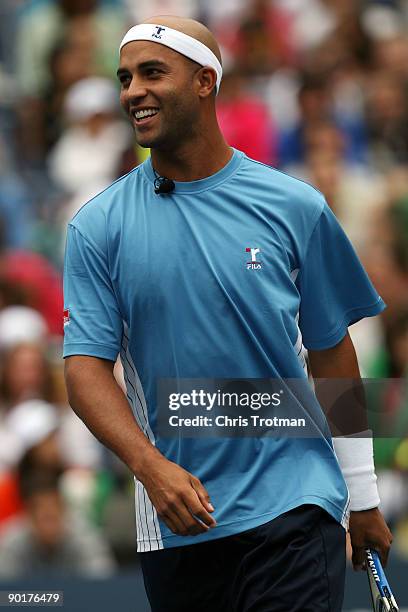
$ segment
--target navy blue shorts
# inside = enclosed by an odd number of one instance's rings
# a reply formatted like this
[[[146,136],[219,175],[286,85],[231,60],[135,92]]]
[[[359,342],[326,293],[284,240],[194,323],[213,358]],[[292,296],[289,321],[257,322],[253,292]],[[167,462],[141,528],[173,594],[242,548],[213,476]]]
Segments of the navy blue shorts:
[[[325,511],[316,505],[302,505],[259,527],[231,536],[208,542],[140,554],[146,590],[153,612],[337,612],[341,612],[344,592],[345,570],[345,529]]]

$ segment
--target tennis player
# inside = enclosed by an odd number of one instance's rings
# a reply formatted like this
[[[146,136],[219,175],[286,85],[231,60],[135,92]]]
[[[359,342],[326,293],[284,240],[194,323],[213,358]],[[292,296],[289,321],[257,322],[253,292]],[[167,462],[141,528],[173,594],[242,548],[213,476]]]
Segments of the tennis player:
[[[313,377],[359,377],[359,370],[347,326],[361,318],[378,314],[385,307],[322,195],[312,187],[249,158],[227,145],[217,125],[215,103],[222,76],[220,51],[212,34],[196,20],[158,16],[130,29],[120,44],[121,102],[132,123],[138,144],[151,148],[151,157],[82,207],[69,224],[65,266],[65,336],[66,380],[71,405],[92,432],[127,464],[135,476],[137,537],[147,593],[153,612],[341,611],[344,584],[346,528],[349,522],[355,568],[362,567],[366,544],[377,549],[385,563],[391,543],[390,533],[380,513],[371,437],[357,436],[333,441],[323,425],[316,436],[189,437],[159,435],[158,389],[162,380],[306,378],[304,352],[308,348]],[[113,366],[120,353],[128,391],[125,398],[113,375]],[[312,411],[318,423],[322,411],[316,399]]]

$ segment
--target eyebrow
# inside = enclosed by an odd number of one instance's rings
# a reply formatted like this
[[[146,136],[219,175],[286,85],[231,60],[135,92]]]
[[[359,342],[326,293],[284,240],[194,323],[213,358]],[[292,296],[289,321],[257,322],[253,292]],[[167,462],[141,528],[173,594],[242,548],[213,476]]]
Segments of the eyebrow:
[[[142,70],[153,67],[167,67],[167,64],[160,60],[148,60],[137,65],[137,70]],[[124,74],[129,72],[130,71],[126,68],[122,67],[117,70],[117,76],[119,77]]]

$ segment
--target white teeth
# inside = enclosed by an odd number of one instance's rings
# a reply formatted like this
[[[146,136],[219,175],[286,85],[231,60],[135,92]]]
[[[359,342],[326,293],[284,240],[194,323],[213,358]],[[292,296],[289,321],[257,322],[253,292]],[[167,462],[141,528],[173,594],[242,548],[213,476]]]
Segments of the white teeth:
[[[142,109],[144,110],[140,110],[133,113],[135,118],[137,119],[141,119],[148,116],[152,116],[158,113],[158,109]]]

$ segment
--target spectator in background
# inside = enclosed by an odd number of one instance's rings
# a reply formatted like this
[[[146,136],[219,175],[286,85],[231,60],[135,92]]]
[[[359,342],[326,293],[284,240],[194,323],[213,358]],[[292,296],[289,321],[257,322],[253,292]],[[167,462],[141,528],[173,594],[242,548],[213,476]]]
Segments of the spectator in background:
[[[48,332],[53,336],[61,336],[63,331],[62,321],[63,301],[61,276],[44,257],[29,250],[3,250],[0,243],[0,285],[13,288],[15,295],[18,291],[24,301],[24,305],[38,311],[44,318],[47,324]]]
[[[246,80],[238,68],[232,68],[224,72],[222,84],[217,104],[217,118],[222,132],[230,145],[245,152],[249,157],[267,164],[277,165],[277,135],[276,128],[266,106],[262,100],[245,90]]]
[[[293,64],[295,60],[294,36],[291,27],[292,23],[290,15],[285,8],[270,0],[252,0],[247,3],[242,3],[234,16],[215,23],[214,32],[221,43],[236,59],[237,66],[248,76],[270,74],[280,66]]]
[[[399,263],[402,269],[408,274],[408,193],[405,193],[402,197],[398,198],[389,210],[389,217],[391,226],[393,230],[395,248]]]
[[[59,490],[57,473],[51,471],[45,472],[32,472],[21,479],[22,495],[25,503],[26,515],[3,531],[0,540],[0,579],[14,579],[24,576],[40,575],[45,576],[56,575],[64,578],[70,575],[104,578],[114,573],[116,564],[103,538],[95,529],[68,514],[65,502]]]
[[[129,147],[132,140],[132,133],[127,123],[121,120],[119,112],[117,87],[110,80],[99,77],[94,77],[79,81],[70,88],[65,96],[64,107],[67,127],[51,152],[49,158],[50,176],[58,187],[66,193],[73,195],[88,191],[88,195],[84,200],[89,199],[110,184],[116,177],[116,172],[124,153]],[[77,211],[70,211],[69,217]]]
[[[22,127],[21,125],[22,150],[29,159],[39,162],[47,147],[45,118],[46,114],[46,96],[52,86],[52,76],[50,70],[50,59],[54,49],[59,45],[62,40],[66,40],[66,49],[72,53],[59,58],[59,67],[85,77],[84,70],[89,74],[112,75],[116,71],[117,53],[117,43],[125,29],[125,15],[120,1],[106,2],[99,0],[44,0],[40,2],[31,1],[23,10],[20,19],[16,44],[17,79],[23,99],[20,108]]]
[[[407,302],[408,290],[408,275],[405,269],[401,265],[399,254],[394,246],[379,240],[374,242],[367,248],[363,258],[367,272],[388,306],[382,315],[383,324],[386,326],[388,320],[392,319],[395,315]]]
[[[363,125],[358,121],[351,120],[346,117],[339,117],[335,115],[331,98],[329,84],[326,78],[313,74],[304,74],[303,81],[298,93],[298,100],[300,116],[297,124],[282,132],[279,150],[279,159],[281,167],[286,167],[304,162],[306,150],[305,135],[306,131],[314,125],[326,120],[333,121],[344,136],[344,145],[343,150],[344,158],[351,162],[362,161],[366,145]]]
[[[4,352],[17,345],[26,343],[31,344],[45,345],[45,343],[48,338],[48,330],[46,322],[39,312],[26,306],[20,305],[12,305],[7,307],[0,309],[0,349]]]
[[[405,195],[396,192],[387,204],[377,224],[375,238],[365,254],[365,261],[367,270],[388,306],[382,315],[385,333],[393,320],[398,319],[400,312],[408,307],[408,223],[407,202],[408,184],[406,184]],[[393,183],[397,181],[393,172],[389,177]],[[402,189],[403,185],[398,188]]]
[[[291,166],[285,169],[290,173],[312,184],[324,194],[329,204],[341,223],[356,249],[360,252],[372,241],[375,228],[386,201],[386,183],[382,176],[362,165],[347,163],[345,152],[346,144],[344,134],[334,122],[329,120],[323,120],[314,122],[305,127],[303,136],[304,140],[305,160],[303,164]]]
[[[67,405],[66,396],[60,397],[58,374],[60,370],[52,366],[46,355],[46,345],[25,342],[12,345],[2,354],[0,373],[0,421],[13,413],[13,423],[21,423],[24,428],[24,414],[30,415],[29,406],[14,413],[14,407],[30,400],[45,402],[50,405],[58,406],[58,419],[61,426],[59,432],[59,445],[66,464],[71,467],[89,470],[96,470],[100,468],[102,461],[100,445],[74,413]],[[42,408],[37,404],[39,416],[43,413],[47,416],[51,409],[47,408]],[[52,411],[57,410],[53,406]]]
[[[399,23],[397,32],[390,36],[382,37],[374,42],[373,47],[373,61],[374,65],[379,72],[388,74],[399,80],[405,86],[408,80],[408,41],[404,32]]]
[[[42,348],[38,345],[30,344],[19,344],[10,347],[2,356],[0,375],[0,486],[0,526],[22,512],[22,503],[18,483],[17,466],[24,456],[33,457],[41,466],[59,463],[59,455],[55,434],[58,424],[57,410],[52,405],[39,398],[52,399],[52,384],[51,371],[46,363]],[[0,317],[4,314],[0,310]]]
[[[378,477],[378,482],[384,514],[393,525],[399,522],[406,514],[408,503],[408,390],[407,382],[408,376],[408,301],[407,304],[387,320],[384,345],[372,357],[368,375],[379,380],[368,385],[367,390],[370,424],[374,431],[374,447]]]
[[[0,214],[2,221],[2,241],[6,248],[27,248],[30,242],[32,226],[34,219],[33,201],[25,184],[13,169],[6,151],[7,146],[0,133]]]
[[[407,96],[403,83],[390,74],[386,73],[377,73],[371,79],[367,97],[367,107],[366,111],[371,162],[382,170],[388,170],[395,164],[408,163],[408,123]]]
[[[66,404],[50,403],[43,398],[55,400],[54,373],[45,359],[44,350],[32,345],[18,345],[9,351],[4,358],[3,377],[0,393],[5,400],[0,417],[0,496],[7,495],[8,503],[3,505],[0,514],[0,523],[18,513],[21,507],[18,491],[19,474],[34,470],[45,471],[55,468],[61,475],[61,484],[71,508],[77,510],[84,520],[90,520],[95,513],[95,506],[98,502],[99,473],[102,467],[102,457],[101,446],[80,420]]]
[[[37,397],[17,404],[8,411],[3,420],[3,426],[5,430],[15,442],[16,454],[18,461],[13,464],[14,454],[9,462],[9,467],[14,468],[18,466],[19,471],[30,469],[47,470],[54,469],[61,473],[65,466],[59,447],[57,434],[60,424],[58,410],[55,406]],[[1,454],[2,462],[7,467],[7,455],[2,448]]]
[[[332,36],[330,38],[334,41],[338,40],[341,46],[346,45],[350,51],[351,55],[360,66],[366,68],[369,64],[371,53],[371,38],[367,33],[362,20],[363,13],[361,4],[353,0],[324,0],[324,3],[330,7],[335,16],[336,26]]]
[[[64,101],[68,90],[77,82],[93,75],[91,39],[81,36],[81,24],[74,23],[68,32],[51,51],[49,58],[50,83],[45,95],[42,112],[43,124],[42,128],[44,141],[45,154],[54,146],[64,129]]]
[[[36,310],[45,319],[49,334],[57,336],[62,334],[62,315],[63,302],[62,291],[62,282],[59,274],[50,262],[44,257],[26,248],[22,249],[7,248],[6,234],[7,230],[7,219],[0,216],[0,308],[22,306]],[[10,328],[10,337],[13,337],[13,330]],[[2,342],[0,337],[0,351],[2,348]],[[22,317],[23,311],[20,311],[19,316]],[[33,337],[29,334],[27,340]],[[18,320],[14,318],[14,325]],[[26,330],[28,325],[24,324]]]
[[[6,522],[14,518],[22,513],[23,507],[20,491],[20,480],[18,466],[26,468],[34,467],[38,470],[61,470],[62,464],[56,434],[59,424],[57,411],[53,405],[37,399],[21,402],[12,408],[4,415],[0,415],[0,497],[3,501],[0,507],[0,527],[3,528]]]
[[[290,14],[292,21],[293,34],[296,41],[297,48],[302,58],[310,49],[318,47],[321,42],[333,34],[337,24],[337,16],[330,3],[323,0],[280,0],[277,4],[284,7]]]
[[[369,375],[375,378],[407,378],[408,374],[408,300],[407,305],[399,310],[387,324],[384,345],[377,355],[373,355]],[[399,433],[404,433],[408,436],[408,421],[406,431]]]
[[[105,2],[98,0],[42,0],[41,2],[31,1],[22,11],[20,19],[16,51],[18,78],[21,91],[24,95],[39,97],[45,93],[50,83],[50,76],[48,69],[50,52],[68,30],[74,22],[81,25],[83,38],[89,37],[92,41],[93,59],[95,69],[108,75],[112,74],[116,68],[117,50],[117,40],[123,32],[125,25],[125,16],[120,2]]]
[[[3,406],[3,411],[9,410],[14,406],[24,401],[31,399],[42,399],[51,402],[55,400],[52,371],[44,353],[44,348],[38,344],[20,343],[10,347],[2,356],[0,379],[0,396]]]

